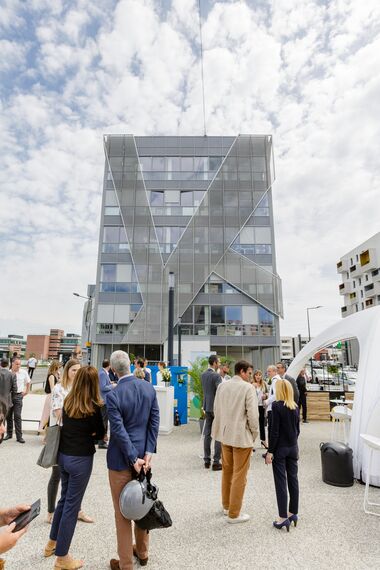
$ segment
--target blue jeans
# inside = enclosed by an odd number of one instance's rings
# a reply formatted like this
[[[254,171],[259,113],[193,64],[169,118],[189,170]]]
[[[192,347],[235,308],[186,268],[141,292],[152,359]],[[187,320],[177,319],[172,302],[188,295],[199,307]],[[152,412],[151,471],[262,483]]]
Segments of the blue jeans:
[[[61,497],[55,510],[49,539],[57,541],[55,555],[62,557],[68,554],[77,522],[78,515],[83,497],[91,475],[93,464],[93,455],[89,456],[70,456],[59,453],[58,461],[61,472]]]

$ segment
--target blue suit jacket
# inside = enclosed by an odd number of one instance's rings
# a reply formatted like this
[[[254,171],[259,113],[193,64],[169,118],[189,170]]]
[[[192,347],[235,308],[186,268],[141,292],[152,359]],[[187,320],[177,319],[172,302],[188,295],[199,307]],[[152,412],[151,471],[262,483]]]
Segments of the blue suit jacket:
[[[108,394],[106,403],[111,430],[111,434],[107,454],[107,465],[109,469],[118,471],[129,469],[135,462],[137,458],[143,458],[146,453],[155,453],[159,427],[159,409],[155,390],[151,384],[131,375],[120,378],[118,385]]]
[[[101,368],[98,373],[99,379],[99,387],[102,398],[105,403],[109,393],[110,393],[113,388],[109,377],[106,370],[103,368]]]

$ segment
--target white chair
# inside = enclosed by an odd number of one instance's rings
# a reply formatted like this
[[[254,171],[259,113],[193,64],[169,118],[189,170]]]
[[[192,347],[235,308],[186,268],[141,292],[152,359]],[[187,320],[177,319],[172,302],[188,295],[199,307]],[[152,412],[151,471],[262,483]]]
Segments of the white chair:
[[[334,442],[334,440],[339,441],[339,426],[343,426],[343,439],[345,444],[348,444],[349,438],[349,424],[351,421],[352,414],[352,410],[346,406],[338,405],[333,408],[330,413],[333,421],[331,438]]]
[[[369,501],[369,484],[371,473],[373,454],[376,451],[380,451],[380,400],[379,398],[374,407],[370,416],[365,434],[360,434],[360,436],[363,441],[369,448],[369,456],[364,499],[364,510],[367,514],[371,514],[376,516],[380,516],[380,511],[376,512],[369,510],[369,506],[375,506],[380,507],[380,503],[372,502]]]

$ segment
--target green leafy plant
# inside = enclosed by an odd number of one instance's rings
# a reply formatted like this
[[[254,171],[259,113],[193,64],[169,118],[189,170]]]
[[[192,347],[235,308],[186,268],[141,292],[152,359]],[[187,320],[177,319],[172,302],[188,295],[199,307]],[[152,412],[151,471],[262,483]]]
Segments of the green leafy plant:
[[[207,357],[198,357],[191,363],[191,367],[188,372],[190,379],[190,389],[199,400],[201,405],[203,401],[203,390],[201,378],[202,373],[207,369],[208,365],[208,361]],[[203,418],[203,412],[201,416]]]

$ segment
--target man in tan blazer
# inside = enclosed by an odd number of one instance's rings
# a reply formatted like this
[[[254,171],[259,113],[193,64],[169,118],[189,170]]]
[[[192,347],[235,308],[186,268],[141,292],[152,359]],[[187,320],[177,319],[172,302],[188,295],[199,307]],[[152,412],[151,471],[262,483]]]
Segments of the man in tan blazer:
[[[214,405],[214,420],[212,428],[212,437],[222,443],[222,497],[223,509],[227,522],[233,524],[246,522],[251,518],[248,514],[240,513],[247,479],[247,474],[250,464],[251,453],[258,433],[258,402],[256,391],[250,382],[254,367],[249,362],[242,360],[235,364],[235,374],[230,381],[219,384],[216,394]]]

